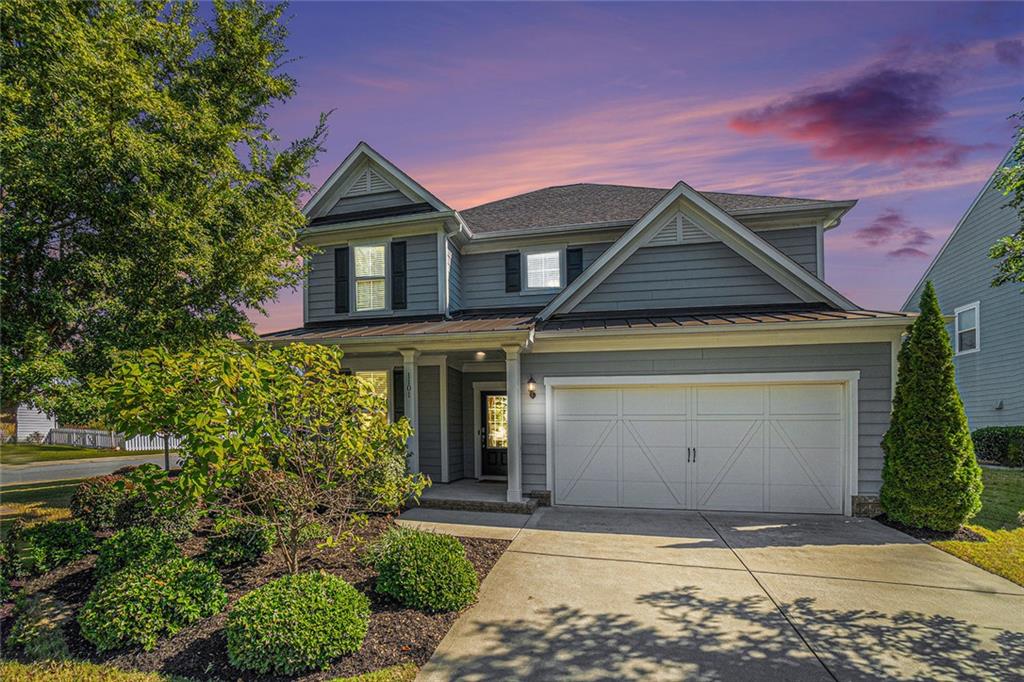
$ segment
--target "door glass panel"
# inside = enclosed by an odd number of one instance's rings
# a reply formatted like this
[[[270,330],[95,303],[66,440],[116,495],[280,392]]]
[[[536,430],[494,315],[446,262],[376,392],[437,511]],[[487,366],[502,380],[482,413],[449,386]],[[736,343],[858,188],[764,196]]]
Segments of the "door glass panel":
[[[493,449],[507,448],[508,444],[507,421],[507,395],[487,395],[487,440],[486,447]]]

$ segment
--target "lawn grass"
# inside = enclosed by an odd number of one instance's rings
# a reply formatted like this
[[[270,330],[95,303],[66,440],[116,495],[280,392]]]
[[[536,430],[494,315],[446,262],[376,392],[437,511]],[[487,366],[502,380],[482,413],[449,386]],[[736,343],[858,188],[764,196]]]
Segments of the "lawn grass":
[[[73,662],[69,661],[26,664],[14,662],[0,662],[0,678],[6,682],[187,682],[182,678],[167,677],[154,673],[126,672],[107,666],[83,662]]]
[[[0,533],[2,533],[21,516],[30,521],[40,520],[53,520],[71,517],[68,508],[72,495],[82,479],[69,479],[56,481],[16,484],[0,486]]]
[[[418,672],[418,667],[412,663],[407,663],[393,666],[369,673],[348,677],[338,678],[334,678],[328,682],[412,682],[415,678]]]
[[[1017,520],[1018,512],[1024,508],[1024,470],[983,468],[984,490],[982,496],[982,509],[968,527],[987,538],[986,542],[940,541],[931,543],[936,547],[972,564],[1024,586],[1024,528],[1018,526]]]
[[[0,464],[9,465],[21,465],[42,462],[48,462],[111,457],[118,457],[162,454],[163,450],[151,450],[133,451],[83,448],[73,446],[51,445],[42,445],[26,443],[7,443],[0,446]]]

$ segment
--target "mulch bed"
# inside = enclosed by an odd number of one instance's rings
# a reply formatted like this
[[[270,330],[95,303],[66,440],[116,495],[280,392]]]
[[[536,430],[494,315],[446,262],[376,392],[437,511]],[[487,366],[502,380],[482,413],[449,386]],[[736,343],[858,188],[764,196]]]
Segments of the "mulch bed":
[[[229,664],[226,648],[226,611],[194,623],[170,638],[162,639],[153,651],[145,652],[136,648],[99,654],[80,633],[76,622],[72,621],[66,628],[67,639],[73,658],[111,665],[118,668],[201,679],[240,680],[325,680],[364,673],[403,663],[425,664],[441,640],[458,617],[459,613],[431,614],[408,608],[377,595],[373,590],[376,572],[360,563],[357,550],[338,548],[308,554],[302,570],[320,570],[339,575],[369,597],[372,611],[368,633],[360,652],[338,659],[329,669],[294,677],[283,677],[240,671]],[[96,556],[90,556],[27,582],[24,586],[33,592],[42,590],[77,610],[85,601],[94,584],[91,573]],[[287,572],[284,562],[275,551],[255,565],[221,571],[229,598],[229,606],[245,593]],[[481,582],[507,547],[509,541],[459,537]],[[358,533],[365,541],[371,541],[394,523],[390,517],[375,517]],[[192,557],[202,552],[206,530],[202,529],[182,547]],[[0,631],[8,633],[13,620],[10,605],[6,605],[0,613]]]
[[[971,529],[962,526],[955,531],[936,531],[927,529],[911,527],[891,519],[884,515],[877,516],[874,520],[916,538],[929,543],[939,541],[987,542],[987,538]]]

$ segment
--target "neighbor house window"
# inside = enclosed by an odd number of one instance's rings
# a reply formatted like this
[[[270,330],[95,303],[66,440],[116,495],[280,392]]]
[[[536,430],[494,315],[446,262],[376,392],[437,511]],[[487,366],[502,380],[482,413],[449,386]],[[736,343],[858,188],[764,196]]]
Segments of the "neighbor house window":
[[[556,289],[562,287],[562,251],[558,250],[527,253],[525,257],[526,273],[526,289]]]
[[[382,244],[355,246],[354,251],[355,308],[356,312],[382,310],[386,308],[386,246]]]
[[[388,371],[381,371],[358,371],[354,373],[356,377],[368,383],[372,388],[374,393],[387,399],[389,384]]]
[[[955,310],[955,349],[957,354],[972,352],[979,350],[980,341],[979,334],[979,302],[960,307]]]

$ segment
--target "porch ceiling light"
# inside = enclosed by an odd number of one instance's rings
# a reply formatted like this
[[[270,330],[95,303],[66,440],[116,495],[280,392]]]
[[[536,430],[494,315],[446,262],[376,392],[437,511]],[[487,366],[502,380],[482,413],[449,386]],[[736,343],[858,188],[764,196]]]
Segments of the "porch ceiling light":
[[[527,385],[528,393],[530,398],[532,399],[536,398],[536,391],[537,387],[534,379],[531,374],[528,380]]]
[[[485,359],[486,355],[487,354],[483,351],[477,351],[475,354],[475,359],[479,361]]]

